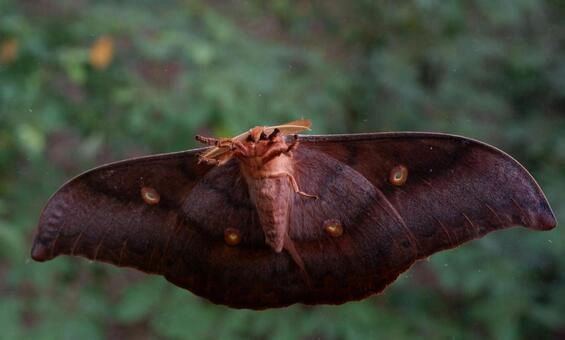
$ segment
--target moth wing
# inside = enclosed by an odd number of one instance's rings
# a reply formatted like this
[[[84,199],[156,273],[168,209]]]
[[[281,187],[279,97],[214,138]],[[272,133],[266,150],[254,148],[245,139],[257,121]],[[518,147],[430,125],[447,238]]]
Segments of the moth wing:
[[[31,253],[33,260],[46,261],[61,255],[72,255],[161,275],[171,282],[215,302],[239,308],[245,307],[258,309],[286,305],[299,301],[298,296],[305,293],[303,278],[288,253],[275,253],[266,243],[254,206],[250,201],[246,183],[241,176],[236,159],[223,166],[213,167],[197,163],[201,149],[177,153],[137,158],[106,165],[83,173],[62,186],[49,200],[41,214]],[[227,229],[238,230],[241,240],[240,244],[228,245],[224,237]]]
[[[381,133],[350,135],[318,136],[301,136],[300,140],[304,148],[321,151],[335,159],[353,168],[381,191],[415,231],[419,230],[426,235],[432,226],[442,228],[436,219],[450,227],[449,232],[461,228],[461,233],[453,232],[452,242],[466,241],[469,236],[481,237],[485,232],[515,225],[522,225],[532,229],[544,230],[553,228],[557,223],[547,200],[540,187],[524,167],[510,156],[496,148],[481,142],[458,136],[435,133],[407,133]],[[401,185],[392,185],[391,180],[392,171],[399,166],[405,167],[407,171],[406,181]]]
[[[32,248],[32,258],[38,261],[45,261],[62,254],[83,256],[93,260],[98,260],[112,263],[116,265],[134,267],[146,272],[163,274],[174,264],[184,242],[189,239],[193,231],[182,211],[182,205],[197,181],[209,170],[209,166],[197,165],[197,155],[201,150],[189,151],[127,160],[99,167],[78,176],[61,187],[49,200],[41,214],[37,233]]]
[[[301,190],[319,196],[319,200],[294,199],[291,229],[291,237],[314,286],[310,293],[300,298],[308,303],[339,303],[353,299],[359,299],[382,290],[417,259],[425,258],[438,251],[454,247],[498,229],[519,225],[538,230],[548,230],[556,225],[555,218],[543,193],[533,178],[518,162],[496,148],[463,137],[428,133],[378,133],[370,134],[331,136],[300,136],[301,145],[293,152],[295,160],[295,176]],[[324,230],[331,223],[338,223],[343,229],[343,234],[336,236]]]
[[[302,120],[297,120],[286,123],[281,125],[268,127],[266,129],[267,134],[271,133],[275,129],[279,129],[282,135],[287,135],[294,134],[308,130],[310,130],[311,124],[311,120],[300,119]]]
[[[379,292],[418,259],[457,245],[495,230],[518,224],[541,230],[555,227],[555,219],[542,192],[526,170],[507,155],[487,145],[459,137],[435,134],[407,133],[334,136],[302,136],[300,146],[293,151],[296,179],[301,190],[320,197],[316,200],[295,194],[291,208],[290,237],[298,254],[303,260],[308,281],[288,252],[276,253],[267,245],[255,210],[235,159],[220,168],[196,164],[199,150],[129,160],[100,167],[77,177],[65,185],[50,199],[41,216],[32,254],[33,259],[44,261],[61,254],[78,255],[163,275],[170,281],[212,301],[232,306],[258,309],[283,306],[298,302],[309,303],[341,303]],[[239,231],[240,243],[228,245],[224,238],[227,229]],[[395,183],[391,173],[401,165],[407,169],[405,181]],[[342,235],[327,232],[329,223],[338,224],[344,229]],[[159,198],[142,196],[142,188],[153,189]]]

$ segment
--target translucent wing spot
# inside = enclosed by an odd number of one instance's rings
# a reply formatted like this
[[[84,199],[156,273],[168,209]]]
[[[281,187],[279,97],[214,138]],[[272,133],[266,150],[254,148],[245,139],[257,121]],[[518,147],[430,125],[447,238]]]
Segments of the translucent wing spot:
[[[158,204],[160,200],[160,196],[158,192],[153,188],[149,187],[142,187],[141,190],[141,196],[142,198],[145,202],[146,203],[150,205],[154,205]]]
[[[226,228],[224,232],[224,239],[227,245],[234,246],[241,242],[241,235],[238,229],[232,228]]]
[[[398,186],[402,186],[406,181],[408,177],[408,170],[406,166],[402,165],[396,165],[391,171],[389,176],[389,180],[392,185]]]
[[[324,223],[324,229],[326,233],[333,237],[340,237],[343,233],[343,227],[339,220],[333,219],[329,219],[331,220],[326,220]]]

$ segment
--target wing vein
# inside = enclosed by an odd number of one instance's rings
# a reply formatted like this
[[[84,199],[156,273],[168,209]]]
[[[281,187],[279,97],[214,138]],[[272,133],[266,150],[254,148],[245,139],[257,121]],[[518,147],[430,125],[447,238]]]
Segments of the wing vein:
[[[521,222],[525,225],[528,225],[529,215],[525,213],[525,212],[522,208],[514,198],[511,198],[511,200],[516,207],[517,207],[520,212],[520,218]]]
[[[478,236],[480,235],[480,228],[472,222],[472,221],[466,214],[462,212],[462,214],[468,223],[475,229],[477,237]]]
[[[383,193],[379,189],[375,188],[375,190],[380,199],[378,203],[384,211],[399,222],[401,226],[406,232],[408,236],[412,243],[416,246],[418,251],[422,248],[421,247],[417,239],[412,231],[408,227],[404,219],[397,210]],[[381,203],[381,199],[386,205],[385,206]]]
[[[83,235],[86,228],[87,227],[83,227],[80,232],[78,236],[75,239],[73,243],[73,245],[71,249],[70,255],[75,255],[75,251],[77,246],[78,246],[78,243]]]
[[[500,217],[496,212],[488,203],[484,203],[486,208],[493,214],[498,221],[501,226],[505,224],[504,223]]]
[[[124,241],[120,250],[120,254],[118,262],[118,266],[121,266],[122,264],[124,253],[127,246],[128,239],[124,240]]]
[[[433,219],[438,223],[440,227],[446,235],[450,244],[453,244],[453,238],[452,240],[451,234],[444,224],[438,219],[434,216],[431,216],[432,218]]]
[[[100,241],[97,246],[95,252],[93,259],[93,261],[96,261],[98,257],[99,253],[99,252],[106,237],[106,236],[111,229],[113,229],[115,219],[112,219],[108,225],[108,226],[104,231],[101,237],[100,236]]]
[[[54,239],[51,245],[50,253],[50,257],[52,258],[54,254],[56,246],[56,242],[57,243],[60,236],[61,232],[62,229],[64,224],[60,226]]]

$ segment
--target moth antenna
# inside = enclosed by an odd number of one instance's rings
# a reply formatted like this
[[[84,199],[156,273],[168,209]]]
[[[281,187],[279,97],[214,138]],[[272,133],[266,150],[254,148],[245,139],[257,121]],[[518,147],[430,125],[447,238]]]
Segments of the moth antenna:
[[[212,145],[216,145],[218,144],[220,140],[216,138],[201,136],[203,135],[196,135],[195,138],[198,141],[204,144]]]
[[[286,153],[289,153],[297,147],[299,143],[298,137],[299,136],[295,134],[293,137],[293,141],[291,143],[288,147],[286,151]]]

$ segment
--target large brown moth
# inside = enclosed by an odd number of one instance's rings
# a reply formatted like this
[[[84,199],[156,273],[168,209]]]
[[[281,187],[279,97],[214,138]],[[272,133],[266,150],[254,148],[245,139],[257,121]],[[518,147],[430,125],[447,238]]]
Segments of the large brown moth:
[[[164,276],[169,281],[217,303],[239,308],[263,309],[294,304],[337,304],[360,299],[381,291],[416,261],[444,249],[452,248],[495,230],[517,225],[537,230],[550,230],[556,225],[556,220],[543,193],[535,181],[519,163],[494,147],[467,138],[444,134],[404,132],[308,136],[295,134],[309,129],[310,121],[302,120],[278,126],[256,127],[233,138],[220,139],[197,136],[198,140],[212,147],[132,159],[105,165],[86,172],[68,182],[53,195],[42,212],[32,251],[33,260],[45,261],[62,254],[77,255]]]

